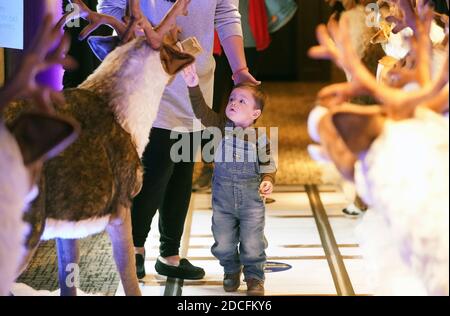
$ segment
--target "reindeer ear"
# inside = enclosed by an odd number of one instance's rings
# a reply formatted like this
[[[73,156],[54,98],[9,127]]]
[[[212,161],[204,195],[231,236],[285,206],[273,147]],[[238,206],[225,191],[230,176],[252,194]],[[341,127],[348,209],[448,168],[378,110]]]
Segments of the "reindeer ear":
[[[47,114],[39,113],[26,113],[19,117],[10,129],[12,133],[15,137],[21,151],[25,166],[39,160],[47,160],[56,156],[64,150],[75,141],[79,134],[79,127],[77,123],[68,119]]]
[[[93,52],[97,58],[101,61],[103,61],[107,56],[107,55],[120,45],[120,38],[117,36],[91,36],[87,40],[90,47]]]
[[[166,72],[170,75],[174,75],[195,61],[195,57],[189,54],[181,52],[180,50],[171,45],[168,45],[163,43],[161,47],[160,54],[162,64]]]
[[[381,133],[384,125],[385,119],[381,112],[381,108],[377,106],[368,106],[364,107],[350,106],[346,109],[344,108],[340,109],[333,113],[332,118],[333,123],[337,131],[350,151],[357,156],[361,153],[368,150],[374,141]]]

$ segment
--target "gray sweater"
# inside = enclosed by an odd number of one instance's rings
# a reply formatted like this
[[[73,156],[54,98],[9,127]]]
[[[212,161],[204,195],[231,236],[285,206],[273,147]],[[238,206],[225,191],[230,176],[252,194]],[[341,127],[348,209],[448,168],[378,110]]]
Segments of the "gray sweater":
[[[196,65],[200,80],[200,86],[208,104],[212,104],[215,63],[212,54],[214,39],[214,27],[216,27],[221,41],[231,36],[242,36],[240,17],[238,10],[239,0],[193,0],[189,6],[189,15],[185,17],[179,17],[176,22],[182,30],[180,40],[193,36],[197,38],[204,49],[204,53],[197,57]],[[190,104],[188,89],[180,73],[165,90],[157,117],[152,127],[170,130],[185,131],[198,131],[203,129],[202,125],[196,118]],[[141,0],[141,6],[144,13],[154,26],[158,25],[173,3],[165,0]],[[127,0],[99,0],[98,11],[102,13],[112,15],[119,19],[124,17]]]

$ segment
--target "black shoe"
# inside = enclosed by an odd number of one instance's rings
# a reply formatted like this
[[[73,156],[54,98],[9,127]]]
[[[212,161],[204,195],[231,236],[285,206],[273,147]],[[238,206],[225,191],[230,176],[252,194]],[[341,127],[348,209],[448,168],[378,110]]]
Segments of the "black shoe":
[[[240,286],[241,271],[240,271],[236,273],[227,274],[227,272],[224,276],[223,285],[224,290],[227,292],[235,292]]]
[[[346,216],[351,218],[355,218],[359,217],[364,214],[364,210],[362,210],[352,203],[342,210],[342,211]]]
[[[145,267],[145,256],[141,254],[135,254],[136,264],[137,277],[138,279],[142,279],[146,276]]]
[[[179,266],[173,266],[165,264],[158,259],[158,258],[155,265],[155,270],[161,275],[174,278],[193,280],[198,280],[204,278],[206,272],[202,268],[192,265],[188,260],[184,258],[180,260]]]

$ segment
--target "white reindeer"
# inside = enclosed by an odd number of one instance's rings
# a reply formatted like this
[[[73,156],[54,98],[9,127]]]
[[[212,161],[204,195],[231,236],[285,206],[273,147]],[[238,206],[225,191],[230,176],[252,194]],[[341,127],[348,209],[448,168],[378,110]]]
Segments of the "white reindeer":
[[[429,36],[434,12],[427,6],[421,3],[420,14],[414,14],[414,22],[417,28],[410,40],[414,59],[413,65],[398,72],[398,80],[395,87],[379,81],[362,65],[351,44],[349,20],[344,17],[339,24],[333,23],[328,28],[320,26],[317,33],[320,45],[309,52],[314,58],[330,58],[352,76],[353,81],[324,88],[319,94],[320,103],[329,107],[318,120],[317,133],[326,153],[346,177],[354,180],[359,193],[370,206],[369,216],[373,214],[382,219],[375,227],[361,226],[370,246],[369,252],[376,252],[375,256],[384,287],[377,288],[375,294],[414,294],[449,295],[449,135],[449,121],[441,114],[448,110],[448,43],[445,49],[445,61],[433,77],[432,62],[432,43]],[[361,107],[345,103],[352,96],[369,95],[374,97],[381,105]],[[404,85],[416,83],[416,90],[404,91]],[[406,8],[401,5],[397,8],[405,13]],[[402,293],[397,292],[399,283]]]

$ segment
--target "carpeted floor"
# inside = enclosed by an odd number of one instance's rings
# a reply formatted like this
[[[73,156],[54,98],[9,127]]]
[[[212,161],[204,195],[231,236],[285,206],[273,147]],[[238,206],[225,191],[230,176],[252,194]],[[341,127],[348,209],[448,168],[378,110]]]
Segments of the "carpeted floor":
[[[318,184],[322,183],[320,169],[309,157],[306,151],[306,146],[312,142],[307,134],[306,121],[309,112],[314,105],[315,97],[320,89],[325,84],[315,83],[292,83],[265,83],[264,88],[268,95],[269,100],[262,117],[258,122],[258,126],[279,127],[279,162],[277,180],[277,184]],[[107,235],[101,234],[84,239],[80,243],[80,249],[81,261],[80,266],[81,288],[84,292],[108,295],[115,295],[119,280],[112,256],[112,249]],[[53,291],[57,289],[57,262],[55,252],[55,243],[51,241],[41,244],[29,267],[21,276],[18,281],[26,284],[36,289]],[[197,175],[199,169],[195,168]]]
[[[117,289],[119,283],[119,279],[112,255],[112,250],[108,235],[103,233],[80,240],[80,289],[86,293],[99,294],[110,296],[114,295]],[[27,269],[16,282],[26,284],[37,290],[43,290],[54,291],[58,289],[58,273],[55,241],[49,241],[41,243],[31,263]]]
[[[309,156],[306,150],[307,145],[313,143],[307,132],[307,117],[314,106],[317,93],[326,84],[320,83],[314,83],[284,82],[282,83],[266,83],[263,87],[268,96],[268,103],[261,118],[256,125],[260,126],[273,127],[279,127],[279,159],[277,177],[277,184],[289,185],[310,184],[322,184],[320,168],[317,165]]]

